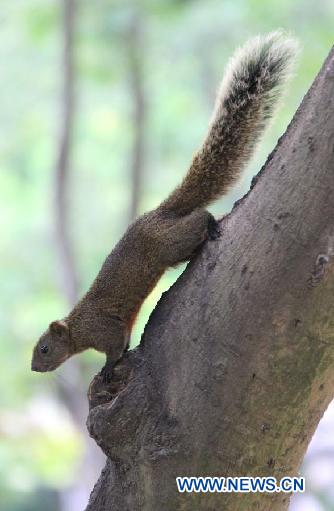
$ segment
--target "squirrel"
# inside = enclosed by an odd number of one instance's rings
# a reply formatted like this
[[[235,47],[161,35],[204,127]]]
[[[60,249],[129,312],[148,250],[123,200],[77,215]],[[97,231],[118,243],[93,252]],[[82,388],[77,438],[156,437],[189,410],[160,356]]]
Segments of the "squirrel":
[[[125,234],[108,256],[89,290],[68,315],[62,320],[53,321],[37,343],[33,351],[31,370],[41,372],[52,371],[70,357],[89,348],[93,348],[106,354],[106,364],[102,372],[108,381],[114,367],[128,347],[131,329],[141,305],[166,269],[190,259],[207,238],[215,239],[219,234],[219,225],[205,207],[225,193],[238,177],[242,168],[252,154],[259,138],[272,116],[286,80],[290,72],[297,46],[294,40],[277,31],[263,36],[256,36],[243,47],[238,49],[229,62],[218,93],[208,132],[201,149],[197,152],[183,181],[156,209],[141,216],[131,224]]]

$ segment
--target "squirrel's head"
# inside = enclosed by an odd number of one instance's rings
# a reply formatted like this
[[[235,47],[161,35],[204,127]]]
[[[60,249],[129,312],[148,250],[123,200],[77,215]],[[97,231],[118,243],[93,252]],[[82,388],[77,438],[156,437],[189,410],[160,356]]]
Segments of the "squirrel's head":
[[[34,349],[32,358],[31,369],[38,372],[45,372],[54,370],[73,354],[73,350],[71,348],[71,342],[69,328],[65,321],[55,321],[50,324],[48,329],[40,338]]]

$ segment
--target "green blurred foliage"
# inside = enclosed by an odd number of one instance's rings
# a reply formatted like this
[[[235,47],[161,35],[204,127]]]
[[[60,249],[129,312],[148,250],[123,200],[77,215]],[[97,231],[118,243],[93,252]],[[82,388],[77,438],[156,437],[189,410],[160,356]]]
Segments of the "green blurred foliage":
[[[78,0],[75,45],[77,74],[76,89],[77,112],[75,122],[70,185],[71,209],[70,226],[80,278],[81,291],[86,290],[104,259],[127,226],[130,203],[130,157],[133,138],[132,105],[127,54],[126,34],[134,11],[139,13],[143,29],[142,60],[146,95],[147,115],[145,135],[146,156],[141,211],[155,207],[179,181],[206,132],[215,92],[227,60],[234,48],[256,33],[263,33],[282,27],[299,38],[302,45],[298,68],[290,86],[284,105],[242,180],[229,195],[212,209],[219,215],[229,210],[235,200],[247,191],[252,175],[257,172],[285,128],[320,67],[333,42],[334,6],[332,0],[224,0],[144,0],[140,1],[102,0],[95,2]],[[53,376],[30,374],[30,357],[33,344],[50,320],[63,316],[68,309],[59,287],[59,264],[53,238],[53,218],[54,164],[57,151],[61,84],[61,3],[54,0],[12,0],[1,7],[0,81],[1,85],[0,188],[1,261],[0,270],[0,351],[2,364],[0,374],[0,507],[9,511],[39,509],[33,493],[36,488],[66,486],[74,476],[76,464],[82,448],[80,437],[59,403],[51,400]],[[132,343],[137,344],[149,314],[162,293],[173,282],[182,269],[167,273],[145,303],[134,331]],[[101,357],[89,353],[83,357],[87,368],[87,382],[102,363]],[[50,421],[39,421],[38,413],[49,416]]]

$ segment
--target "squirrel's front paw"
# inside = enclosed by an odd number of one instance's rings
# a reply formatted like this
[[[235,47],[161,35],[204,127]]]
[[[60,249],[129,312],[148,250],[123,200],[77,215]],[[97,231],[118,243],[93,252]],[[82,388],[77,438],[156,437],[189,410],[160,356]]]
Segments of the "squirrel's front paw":
[[[102,369],[100,373],[100,375],[104,384],[108,384],[111,383],[112,377],[113,368],[113,364],[109,362],[106,362],[105,366]]]

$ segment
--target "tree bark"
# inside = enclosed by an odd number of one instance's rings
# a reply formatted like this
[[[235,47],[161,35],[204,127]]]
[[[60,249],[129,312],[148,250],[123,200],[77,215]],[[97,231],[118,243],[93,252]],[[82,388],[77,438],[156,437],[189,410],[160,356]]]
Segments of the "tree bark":
[[[284,493],[266,494],[178,494],[175,480],[176,475],[231,476],[270,475],[278,478],[296,475],[312,435],[333,395],[334,318],[333,314],[334,272],[333,257],[334,251],[334,56],[333,49],[284,136],[253,183],[252,189],[221,222],[222,235],[218,241],[208,242],[171,289],[163,296],[150,319],[138,348],[126,354],[119,366],[122,376],[122,386],[111,398],[98,375],[91,384],[88,426],[90,433],[109,458],[91,497],[86,511],[110,511],[233,510],[282,511],[288,508],[290,496]]]

